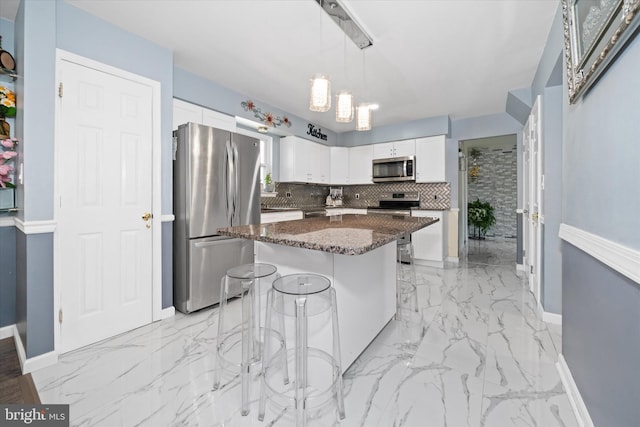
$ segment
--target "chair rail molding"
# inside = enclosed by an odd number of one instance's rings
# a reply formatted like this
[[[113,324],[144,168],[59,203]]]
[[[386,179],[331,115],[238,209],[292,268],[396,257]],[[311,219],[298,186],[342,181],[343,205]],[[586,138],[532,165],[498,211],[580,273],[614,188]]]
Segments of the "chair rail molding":
[[[14,218],[15,225],[19,230],[25,234],[34,234],[53,233],[55,230],[57,225],[57,221],[53,220],[28,221],[24,221],[18,218]]]
[[[640,284],[640,251],[636,250],[588,232],[564,223],[560,225],[559,233],[559,237],[565,241],[575,246],[608,266],[639,284]]]

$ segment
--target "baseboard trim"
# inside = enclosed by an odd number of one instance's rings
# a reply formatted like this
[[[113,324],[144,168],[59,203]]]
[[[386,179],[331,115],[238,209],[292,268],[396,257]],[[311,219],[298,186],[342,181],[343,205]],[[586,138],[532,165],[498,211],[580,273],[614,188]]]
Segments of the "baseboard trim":
[[[526,272],[524,271],[526,271],[525,266],[524,264],[516,264],[516,271]]]
[[[589,413],[567,364],[562,354],[560,354],[556,366],[557,369],[575,415],[579,426],[582,427],[595,427]]]
[[[440,268],[444,268],[444,261],[435,261],[419,259],[414,259],[415,264],[430,267]]]
[[[160,317],[160,320],[166,319],[171,317],[175,316],[175,310],[174,306],[172,306],[162,309]]]
[[[637,283],[640,283],[640,251],[629,248],[620,244],[564,223],[560,225],[559,234],[560,238],[602,262],[611,268],[624,275]]]
[[[6,338],[13,337],[15,334],[14,330],[16,329],[16,324],[11,324],[13,325],[8,325],[0,328],[0,339],[4,339]]]
[[[543,320],[545,322],[557,325],[562,325],[562,315],[560,314],[552,313],[543,311],[543,316],[542,314]]]
[[[455,264],[459,264],[459,257],[456,257],[450,256],[446,258],[446,262]]]
[[[14,327],[14,337],[15,345],[18,356],[19,362],[21,366],[22,374],[30,373],[42,368],[56,364],[58,361],[58,352],[53,351],[27,359],[25,349],[17,329],[17,327]]]

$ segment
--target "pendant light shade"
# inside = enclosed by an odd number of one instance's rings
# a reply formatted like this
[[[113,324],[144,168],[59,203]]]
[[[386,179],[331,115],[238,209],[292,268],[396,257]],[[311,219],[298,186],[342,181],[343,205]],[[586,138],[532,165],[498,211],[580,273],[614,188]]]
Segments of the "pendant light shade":
[[[356,131],[367,131],[371,129],[371,111],[368,104],[364,103],[360,103],[356,108]]]
[[[318,74],[310,79],[310,102],[309,107],[311,111],[320,112],[325,112],[329,110],[331,106],[331,84],[327,75]]]
[[[353,100],[353,95],[348,91],[340,91],[336,96],[336,121],[342,123],[348,123],[352,121],[354,113]]]

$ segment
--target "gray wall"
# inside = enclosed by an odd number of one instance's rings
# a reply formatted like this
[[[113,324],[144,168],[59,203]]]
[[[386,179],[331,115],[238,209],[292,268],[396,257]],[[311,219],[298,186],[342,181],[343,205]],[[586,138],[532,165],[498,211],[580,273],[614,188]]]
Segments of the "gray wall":
[[[566,86],[562,97],[563,107],[562,219],[564,223],[635,250],[640,250],[640,229],[637,224],[640,207],[640,176],[638,169],[640,154],[640,135],[638,100],[640,89],[640,37],[636,37],[617,58],[591,90],[573,105],[568,104]],[[640,371],[637,363],[640,359],[640,285],[600,264],[597,260],[565,242],[562,246],[563,336],[563,353],[586,406],[596,426],[637,427],[640,417]]]
[[[638,367],[640,356],[640,286],[568,243],[562,243],[563,261],[563,335],[562,350],[565,358],[595,426],[637,427],[640,419],[640,374]]]
[[[16,307],[16,228],[12,226],[10,227],[0,227],[0,328],[9,325],[15,324],[16,315],[15,311]]]

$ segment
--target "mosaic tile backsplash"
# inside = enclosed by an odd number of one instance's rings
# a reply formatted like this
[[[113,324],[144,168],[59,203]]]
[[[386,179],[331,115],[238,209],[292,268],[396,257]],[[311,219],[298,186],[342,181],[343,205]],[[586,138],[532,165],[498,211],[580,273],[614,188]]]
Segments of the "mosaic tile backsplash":
[[[480,155],[476,161],[479,168],[478,176],[475,181],[469,178],[468,185],[468,201],[479,199],[484,202],[489,202],[494,208],[494,214],[497,222],[486,232],[487,236],[494,237],[512,238],[517,236],[517,149],[515,145],[513,147],[503,148],[478,148]],[[473,234],[473,227],[470,226],[469,232]]]
[[[431,210],[450,210],[450,202],[451,192],[449,183],[424,183],[404,182],[402,183],[386,183],[363,185],[333,186],[343,188],[343,206],[354,208],[363,208],[377,206],[378,201],[383,193],[398,192],[419,192],[421,199],[420,208]],[[307,208],[324,206],[326,198],[330,190],[330,186],[310,184],[282,183],[276,183],[277,197],[261,198],[262,207],[284,207]],[[291,197],[286,197],[287,192],[291,194]]]

